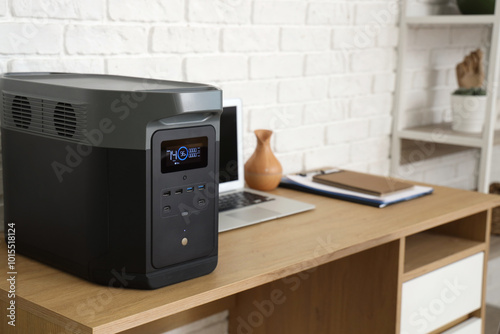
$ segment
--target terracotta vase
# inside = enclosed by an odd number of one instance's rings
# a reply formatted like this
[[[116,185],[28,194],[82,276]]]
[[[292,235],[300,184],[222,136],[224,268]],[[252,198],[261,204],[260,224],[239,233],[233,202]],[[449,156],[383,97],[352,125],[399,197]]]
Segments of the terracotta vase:
[[[245,164],[245,180],[249,187],[255,189],[265,191],[275,189],[278,185],[281,179],[282,173],[282,167],[279,161],[272,152],[270,145],[270,139],[273,132],[269,130],[255,130],[254,132],[257,138],[257,145],[255,151]]]

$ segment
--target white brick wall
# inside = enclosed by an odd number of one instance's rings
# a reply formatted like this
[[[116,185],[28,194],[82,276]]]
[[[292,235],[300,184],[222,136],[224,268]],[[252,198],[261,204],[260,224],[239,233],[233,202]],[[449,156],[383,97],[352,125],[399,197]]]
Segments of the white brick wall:
[[[399,8],[396,0],[351,1],[285,0],[42,0],[16,1],[0,0],[0,71],[57,71],[116,74],[211,83],[223,88],[225,98],[242,97],[245,114],[245,158],[249,157],[256,145],[252,131],[258,128],[268,128],[275,131],[272,146],[287,173],[330,165],[387,175],[389,168],[389,143],[395,76]],[[447,112],[447,94],[455,86],[453,68],[466,52],[487,40],[489,32],[481,27],[419,29],[410,34],[411,51],[407,57],[407,68],[412,71],[406,118],[409,126],[446,118]],[[477,159],[474,151],[466,151],[413,166],[409,173],[402,166],[401,175],[416,180],[451,185],[469,189],[474,187],[473,175]],[[211,323],[201,322],[176,330],[172,333],[227,333],[226,315]],[[438,10],[440,5],[433,2],[428,6],[428,10]]]
[[[253,81],[248,81],[232,83],[225,83],[218,86],[223,90],[225,97],[238,97],[242,99],[247,107],[256,106],[265,106],[274,105],[277,101],[278,82],[266,80],[257,82]]]
[[[384,25],[389,25],[396,24],[399,20],[399,7],[397,2],[393,1],[373,1],[375,2],[366,3],[358,2],[355,6],[355,15],[354,20],[356,24],[361,25],[365,25],[377,23],[377,26]]]
[[[107,67],[107,73],[111,74],[141,77],[151,77],[160,79],[179,80],[183,80],[182,62],[182,58],[175,55],[173,56],[163,55],[158,57],[154,56],[126,58],[111,58],[106,61]]]
[[[221,23],[226,24],[230,23],[235,24],[249,24],[251,21],[252,5],[252,1],[244,0],[218,0],[214,1],[200,0],[186,0],[187,10],[187,18],[189,22],[200,23]]]
[[[80,24],[76,25],[71,25],[66,28],[65,39],[65,47],[68,54],[88,55],[103,54],[101,55],[139,54],[147,52],[148,46],[148,33],[146,29],[139,25],[133,26],[125,25],[121,26],[111,25],[85,25]]]
[[[327,97],[328,79],[322,76],[321,77],[305,78],[285,80],[279,83],[278,100],[285,103],[296,102],[315,101],[323,99]]]
[[[251,131],[258,129],[267,129],[272,128],[276,130],[281,129],[297,128],[303,124],[303,120],[302,115],[303,115],[302,106],[298,105],[285,105],[282,107],[267,107],[251,109],[249,111],[250,116],[247,129]]]
[[[228,52],[274,52],[279,50],[279,28],[273,27],[253,27],[232,27],[223,29],[222,34],[223,45],[222,46],[223,51]]]
[[[348,100],[323,100],[323,101],[307,103],[304,106],[304,113],[303,124],[332,124],[337,121],[341,120],[345,118],[347,114],[349,106],[348,104]]]
[[[187,80],[192,81],[199,81],[199,82],[219,80],[228,80],[232,81],[237,80],[243,80],[248,79],[248,56],[237,54],[239,55],[218,55],[196,56],[188,56],[185,60],[185,75]]]
[[[115,21],[141,21],[148,22],[152,21],[165,22],[178,22],[183,21],[185,14],[185,1],[181,0],[159,0],[155,1],[145,0],[109,0],[109,8],[108,12],[111,19]],[[83,2],[88,2],[88,0],[79,0]],[[95,0],[99,3],[102,3],[102,1]]]
[[[393,72],[386,72],[379,74],[375,75],[373,83],[373,88],[372,88],[374,93],[382,93],[393,92],[395,87],[395,76]]]
[[[286,51],[299,51],[307,53],[313,51],[324,51],[330,49],[331,32],[331,28],[307,27],[283,27],[281,30],[281,50]]]
[[[63,50],[64,31],[62,26],[57,24],[44,24],[28,22],[2,22],[0,25],[0,54],[11,55],[38,54],[60,54]]]
[[[255,146],[253,130],[265,127],[275,131],[272,144],[287,173],[329,164],[388,174],[389,148],[384,144],[389,136],[396,61],[398,6],[395,0],[352,1],[340,0],[334,2],[313,0],[93,0],[42,0],[16,1],[0,0],[0,71],[48,71],[114,74],[209,83],[223,88],[225,98],[240,97],[243,101],[245,116],[245,158],[249,157]],[[462,34],[457,31],[449,34],[450,43],[460,48],[464,46]],[[366,144],[381,155],[365,154],[358,149]],[[473,36],[484,34],[478,29]],[[426,62],[431,58],[430,51],[426,56]]]
[[[104,72],[105,64],[105,60],[98,58],[82,58],[74,59],[76,58],[58,59],[41,57],[34,59],[29,59],[25,58],[15,59],[10,61],[9,71],[16,72],[33,72],[40,71],[40,68],[44,68],[44,71],[67,72],[74,71],[72,72],[91,73],[100,73]]]
[[[249,65],[250,67],[250,79],[282,78],[293,77],[298,77],[303,75],[304,61],[304,56],[300,54],[288,54],[272,54],[256,55],[251,57]]]
[[[351,106],[351,115],[354,117],[361,117],[372,116],[389,115],[392,110],[392,94],[379,94],[375,95],[369,95],[358,97],[352,101]]]
[[[367,138],[369,135],[369,120],[365,119],[352,119],[344,121],[337,122],[328,126],[326,129],[327,141],[328,144],[336,144],[345,142],[349,142],[358,141]]]
[[[369,75],[355,74],[345,74],[341,75],[334,75],[330,76],[329,92],[329,96],[333,98],[336,97],[348,96],[354,99],[356,96],[369,94],[372,90],[372,85],[373,77]]]
[[[89,20],[99,20],[104,17],[105,9],[102,1],[96,0],[65,0],[53,1],[32,0],[28,1],[12,1],[12,12],[15,17],[42,18],[76,19]]]
[[[376,45],[376,38],[373,37],[367,34],[366,30],[362,27],[356,26],[341,26],[335,28],[332,33],[332,48],[344,51],[346,50],[357,49],[365,50],[371,48]]]
[[[324,127],[320,125],[316,125],[312,126],[303,126],[295,128],[284,129],[279,131],[275,139],[275,152],[279,154],[280,153],[294,152],[298,150],[307,150],[316,148],[324,145]]]
[[[317,149],[313,149],[305,153],[305,162],[306,160],[305,170],[318,169],[331,166],[344,166],[349,162],[350,148],[350,144],[341,144],[330,147],[325,147]]]
[[[218,52],[219,48],[219,28],[213,27],[196,27],[174,26],[159,26],[152,28],[152,43],[151,48],[153,52],[166,54],[173,53],[189,53],[193,52],[208,53]]]
[[[372,72],[374,68],[380,71],[386,71],[390,70],[395,67],[394,64],[394,54],[393,50],[387,49],[383,49],[374,49],[355,51],[351,53],[351,58],[350,60],[352,72]]]
[[[348,25],[352,22],[353,14],[353,8],[352,4],[348,1],[341,2],[334,3],[324,2],[313,2],[309,5],[307,19],[307,23],[313,25]]]
[[[305,71],[305,75],[320,75],[324,73],[342,73],[347,70],[346,65],[346,60],[343,56],[341,52],[321,52],[319,53],[311,53],[306,56]]]
[[[258,0],[254,1],[253,12],[253,23],[260,24],[294,24],[298,25],[304,23],[307,4],[305,1],[262,1]]]

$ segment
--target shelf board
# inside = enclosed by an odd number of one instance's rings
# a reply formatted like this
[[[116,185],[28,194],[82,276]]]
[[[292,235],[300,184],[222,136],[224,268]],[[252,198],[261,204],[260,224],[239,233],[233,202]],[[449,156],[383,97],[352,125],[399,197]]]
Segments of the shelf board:
[[[471,24],[491,24],[495,23],[495,15],[432,15],[430,16],[408,16],[405,18],[407,24],[412,25],[426,24],[439,25],[445,25],[454,24],[458,25]]]
[[[399,137],[405,139],[410,139],[445,144],[481,148],[483,145],[482,133],[465,133],[452,130],[451,123],[441,123],[439,124],[433,124],[409,128],[401,130],[398,133]],[[494,144],[500,144],[500,130],[496,130]]]
[[[403,277],[403,281],[407,281],[414,278],[482,251],[484,251],[486,246],[484,242],[476,241],[447,235],[429,232],[422,232],[406,238],[404,272]]]
[[[400,165],[405,165],[409,163],[413,163],[418,162],[422,160],[437,158],[445,156],[452,154],[463,152],[471,149],[472,148],[461,146],[441,144],[433,144],[431,147],[423,145],[428,145],[428,143],[423,142],[419,141],[407,140],[403,140],[402,142],[400,158]],[[419,152],[415,157],[414,152],[415,152]]]

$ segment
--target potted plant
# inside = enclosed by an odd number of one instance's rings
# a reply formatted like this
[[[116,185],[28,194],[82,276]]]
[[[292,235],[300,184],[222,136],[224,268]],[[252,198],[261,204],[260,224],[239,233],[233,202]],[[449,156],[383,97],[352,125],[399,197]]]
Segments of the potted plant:
[[[483,87],[484,80],[483,57],[483,52],[479,49],[465,57],[463,61],[457,65],[456,70],[457,79],[459,87],[453,94],[451,98],[452,114],[452,129],[456,131],[475,133],[480,133],[483,129],[486,110],[486,92]]]
[[[457,4],[461,13],[464,14],[473,15],[494,14],[495,4],[495,0],[457,0]]]

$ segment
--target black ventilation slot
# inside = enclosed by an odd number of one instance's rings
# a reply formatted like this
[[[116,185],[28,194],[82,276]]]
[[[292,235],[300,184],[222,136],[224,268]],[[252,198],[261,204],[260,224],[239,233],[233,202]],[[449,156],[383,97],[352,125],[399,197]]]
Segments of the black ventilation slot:
[[[31,105],[29,102],[27,97],[23,96],[15,96],[12,102],[11,108],[12,112],[12,117],[16,126],[23,129],[28,129],[31,123],[32,116],[31,111]]]
[[[13,130],[34,133],[75,142],[81,142],[85,140],[84,133],[87,127],[87,105],[83,103],[79,103],[74,101],[54,100],[21,94],[17,92],[11,93],[3,91],[1,96],[3,109],[2,114],[2,126]]]
[[[70,138],[74,136],[76,129],[77,121],[75,111],[71,104],[68,103],[58,102],[54,110],[54,124],[57,134],[61,136]]]

